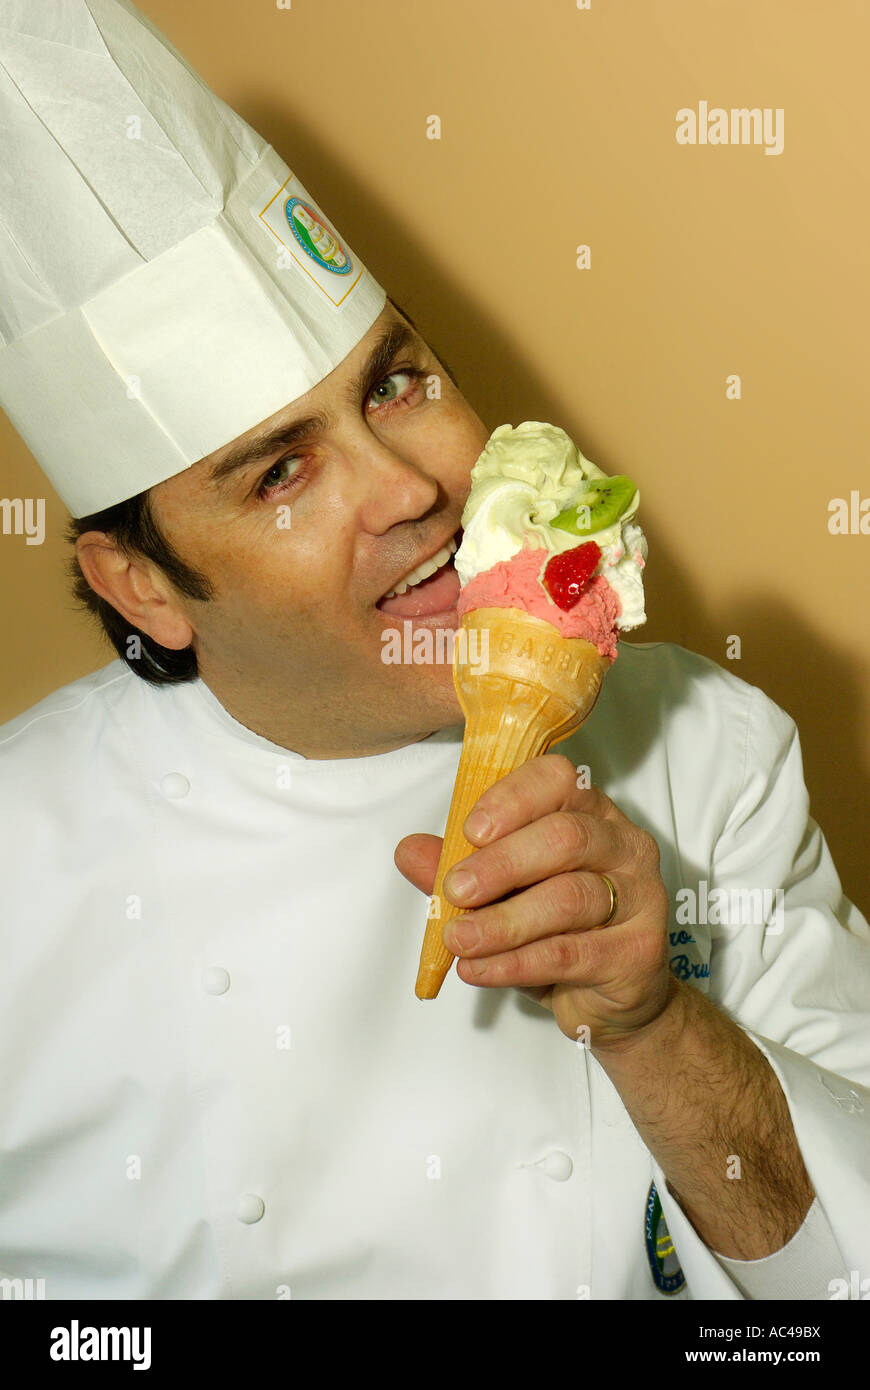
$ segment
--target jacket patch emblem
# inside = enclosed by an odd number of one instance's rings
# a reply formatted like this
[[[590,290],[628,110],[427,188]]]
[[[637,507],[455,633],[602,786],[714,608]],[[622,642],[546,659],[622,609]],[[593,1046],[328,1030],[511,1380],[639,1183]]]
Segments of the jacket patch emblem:
[[[675,1294],[685,1287],[686,1281],[667,1227],[660,1200],[654,1183],[652,1183],[646,1200],[644,1233],[647,1256],[654,1284],[662,1293]]]

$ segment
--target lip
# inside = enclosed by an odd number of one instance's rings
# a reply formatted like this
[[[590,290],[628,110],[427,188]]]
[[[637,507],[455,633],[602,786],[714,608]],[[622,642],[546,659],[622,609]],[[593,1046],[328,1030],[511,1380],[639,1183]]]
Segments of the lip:
[[[418,617],[399,619],[376,610],[381,620],[381,631],[397,631],[397,624],[410,624],[414,629],[425,628],[436,629],[446,627],[455,629],[459,627],[456,605],[448,609]]]
[[[433,557],[442,549],[447,547],[451,541],[455,542],[457,551],[461,543],[463,533],[461,525],[456,530],[438,543],[432,550],[421,556],[390,583],[375,602],[375,607],[403,580],[405,576]],[[445,564],[451,563],[455,556],[455,552],[450,558]],[[430,619],[439,617],[443,615],[429,615]],[[444,612],[454,612],[455,608]]]

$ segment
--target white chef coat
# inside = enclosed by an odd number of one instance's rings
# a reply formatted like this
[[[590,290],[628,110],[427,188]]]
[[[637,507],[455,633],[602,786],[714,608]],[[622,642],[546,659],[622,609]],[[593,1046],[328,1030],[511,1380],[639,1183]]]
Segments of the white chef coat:
[[[843,895],[825,843],[808,814],[795,726],[767,697],[705,659],[668,644],[623,645],[591,719],[561,749],[657,840],[672,904],[684,886],[784,888],[785,925],[679,926],[674,916],[672,967],[726,1010],[765,1054],[782,1084],[817,1200],[793,1241],[764,1261],[728,1261],[707,1248],[679,1207],[606,1074],[590,1053],[561,1034],[551,1015],[512,990],[479,990],[450,975],[433,1003],[413,995],[426,901],[393,867],[394,845],[411,831],[443,832],[459,752],[461,727],[384,755],[332,761],[305,760],[241,726],[201,681],[151,687],[118,661],[56,692],[0,729],[2,1004],[0,1011],[0,1278],[42,1280],[46,1299],[487,1299],[830,1298],[829,1281],[870,1274],[870,994],[870,927]],[[655,1279],[644,1228],[654,1182],[674,1248],[670,1294]]]

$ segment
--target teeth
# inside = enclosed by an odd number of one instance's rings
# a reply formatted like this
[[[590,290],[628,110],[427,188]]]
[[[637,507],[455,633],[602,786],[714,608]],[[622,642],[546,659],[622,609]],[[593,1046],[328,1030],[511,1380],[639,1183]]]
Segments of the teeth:
[[[436,554],[409,573],[396,587],[383,597],[387,598],[398,596],[406,592],[409,587],[413,587],[432,575],[445,564],[455,552],[457,548],[455,541],[451,539],[446,546],[441,548]]]

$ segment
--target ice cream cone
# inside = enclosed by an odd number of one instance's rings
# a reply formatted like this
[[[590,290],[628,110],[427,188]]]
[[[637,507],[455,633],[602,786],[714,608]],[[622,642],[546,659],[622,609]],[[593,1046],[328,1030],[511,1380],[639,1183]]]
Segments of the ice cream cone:
[[[478,798],[499,779],[573,733],[590,714],[612,659],[602,656],[595,645],[580,638],[564,638],[553,625],[517,608],[475,608],[463,616],[454,652],[454,683],[466,720],[463,744],[427,921],[415,992],[420,999],[435,999],[454,958],[442,942],[444,923],[463,912],[445,899],[441,886],[449,869],[476,849],[462,834],[462,826]],[[473,630],[481,634],[477,641],[488,644],[488,660],[471,660]]]

